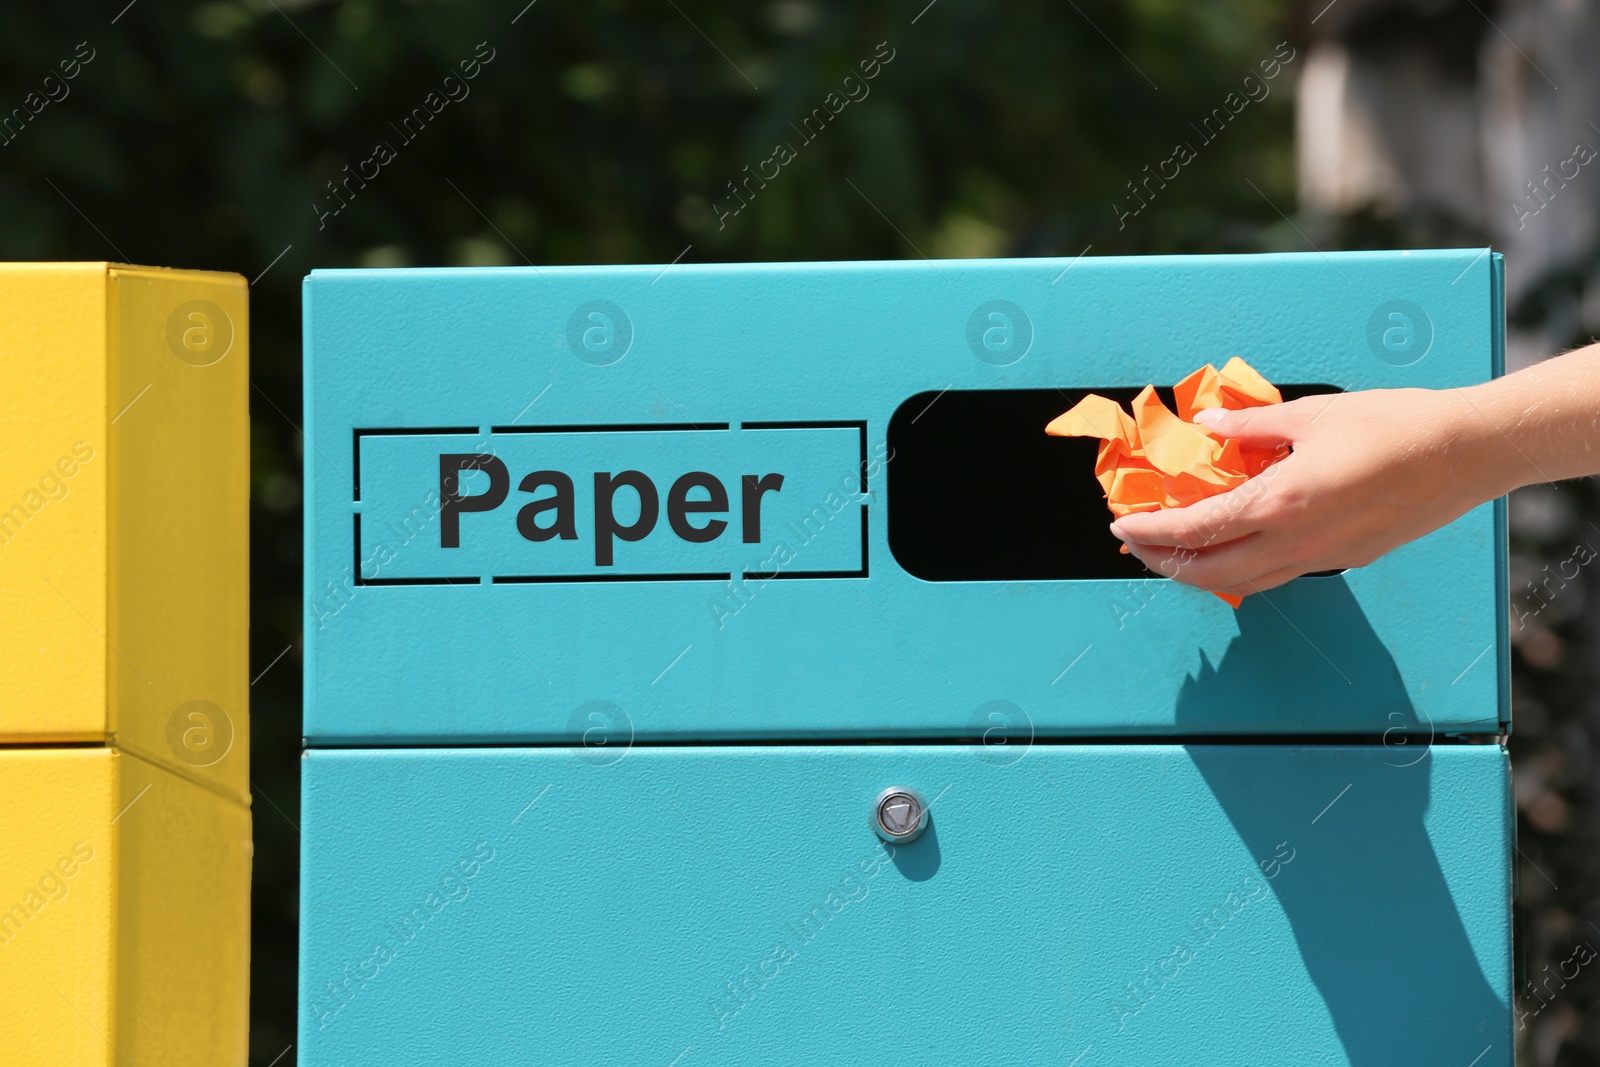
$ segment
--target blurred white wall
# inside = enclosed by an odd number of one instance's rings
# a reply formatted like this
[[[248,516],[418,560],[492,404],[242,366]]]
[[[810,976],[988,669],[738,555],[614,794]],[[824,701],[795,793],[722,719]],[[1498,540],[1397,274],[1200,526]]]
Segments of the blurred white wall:
[[[1507,256],[1508,304],[1514,305],[1554,272],[1580,270],[1589,275],[1581,296],[1553,309],[1547,329],[1513,338],[1512,361],[1521,364],[1541,357],[1579,331],[1600,331],[1600,273],[1592,269],[1600,236],[1600,5],[1586,0],[1311,0],[1302,8],[1311,39],[1297,95],[1298,167],[1301,210],[1328,215],[1360,214],[1432,220],[1432,232],[1454,234],[1453,244],[1486,241]]]

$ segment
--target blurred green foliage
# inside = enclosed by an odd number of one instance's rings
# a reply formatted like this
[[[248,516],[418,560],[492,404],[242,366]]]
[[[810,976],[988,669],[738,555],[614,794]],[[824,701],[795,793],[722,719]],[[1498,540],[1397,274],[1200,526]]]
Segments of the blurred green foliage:
[[[301,599],[299,280],[312,266],[723,261],[1243,251],[1307,248],[1293,224],[1292,63],[1210,141],[1193,127],[1237,92],[1288,35],[1289,5],[1271,0],[1068,0],[898,0],[892,4],[805,0],[715,6],[702,0],[506,0],[502,2],[317,0],[116,0],[108,5],[9,5],[0,18],[0,112],[20,107],[54,73],[59,98],[13,126],[0,147],[0,258],[104,259],[239,272],[252,281],[253,436],[252,657],[256,672],[292,648],[252,689],[256,849],[252,1063],[291,1067],[294,1036]],[[810,143],[793,128],[837,91],[885,43],[894,56]],[[768,158],[786,140],[797,155],[731,219],[729,184]],[[1119,224],[1132,192],[1183,141],[1197,153],[1170,182],[1146,185],[1148,205]],[[385,142],[395,154],[370,179],[331,191]],[[455,94],[407,139],[397,128],[433,94]],[[461,90],[445,84],[483,45],[493,56]],[[58,76],[83,41],[95,55],[69,83]]]

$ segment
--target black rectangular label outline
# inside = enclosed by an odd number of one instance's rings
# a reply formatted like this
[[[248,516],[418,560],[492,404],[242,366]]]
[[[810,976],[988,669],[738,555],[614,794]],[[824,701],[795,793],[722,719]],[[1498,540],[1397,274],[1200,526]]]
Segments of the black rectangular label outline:
[[[732,581],[732,571],[634,574],[513,575],[490,576],[490,585],[564,584],[590,582]],[[556,424],[533,426],[491,426],[488,434],[676,432],[731,432],[731,423],[677,423],[651,424]],[[860,491],[863,496],[868,492],[868,424],[866,420],[795,420],[787,421],[755,421],[738,424],[740,430],[830,429],[853,428],[858,430]],[[777,568],[770,574],[747,570],[740,573],[745,580],[767,581],[783,579],[849,579],[870,577],[868,504],[860,504],[860,570],[851,571],[785,571]],[[360,449],[363,436],[480,435],[481,426],[463,427],[420,427],[352,428],[353,504],[360,505]],[[353,511],[354,586],[451,586],[484,584],[481,577],[363,578],[361,564],[361,511]]]

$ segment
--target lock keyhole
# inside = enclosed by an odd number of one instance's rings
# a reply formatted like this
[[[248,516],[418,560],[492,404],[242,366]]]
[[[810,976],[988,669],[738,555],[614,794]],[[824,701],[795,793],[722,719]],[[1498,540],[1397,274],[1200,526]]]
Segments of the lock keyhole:
[[[925,830],[928,820],[928,807],[920,793],[913,789],[902,787],[891,787],[880,794],[874,804],[872,822],[874,830],[880,838],[889,843],[907,843],[916,839]]]

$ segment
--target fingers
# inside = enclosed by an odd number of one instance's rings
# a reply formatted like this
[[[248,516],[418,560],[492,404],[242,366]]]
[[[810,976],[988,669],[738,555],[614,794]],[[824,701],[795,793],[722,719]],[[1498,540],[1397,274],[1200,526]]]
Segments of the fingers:
[[[1281,584],[1311,568],[1297,568],[1307,537],[1289,533],[1300,508],[1302,473],[1291,455],[1232,490],[1185,507],[1129,514],[1111,523],[1111,532],[1153,572],[1198,587],[1242,596]],[[1295,442],[1338,395],[1334,394],[1238,411],[1214,409],[1196,414],[1195,421],[1212,429],[1218,435],[1254,444]]]
[[[1226,545],[1202,550],[1130,544],[1130,552],[1156,574],[1199,588],[1235,596],[1247,596],[1275,588],[1320,567],[1302,563],[1286,564],[1285,553],[1264,535],[1255,535]]]
[[[1161,546],[1192,549],[1217,547],[1255,532],[1261,527],[1254,504],[1270,483],[1265,475],[1229,491],[1185,507],[1125,515],[1111,524],[1111,532],[1132,549],[1142,546]]]
[[[1332,400],[1332,396],[1318,395],[1284,403],[1236,410],[1213,408],[1194,413],[1194,422],[1207,428],[1219,437],[1237,439],[1246,443],[1269,444],[1283,442],[1292,443]]]
[[[1305,569],[1297,567],[1286,567],[1260,577],[1250,579],[1236,586],[1215,590],[1215,591],[1238,596],[1247,596],[1276,588],[1306,573]]]
[[[1200,550],[1131,544],[1130,552],[1156,574],[1202,589],[1238,595],[1248,595],[1283,583],[1311,568],[1287,565],[1282,550],[1270,539],[1261,535],[1254,535],[1222,546]]]

